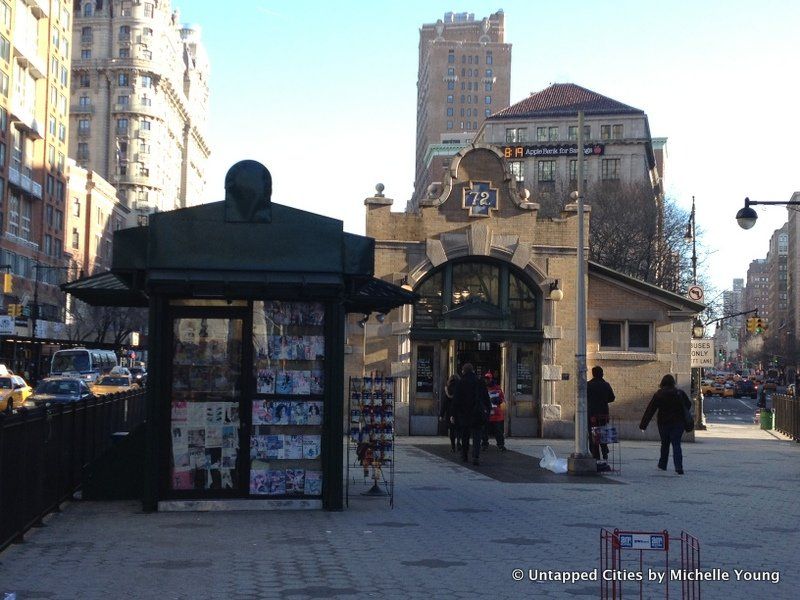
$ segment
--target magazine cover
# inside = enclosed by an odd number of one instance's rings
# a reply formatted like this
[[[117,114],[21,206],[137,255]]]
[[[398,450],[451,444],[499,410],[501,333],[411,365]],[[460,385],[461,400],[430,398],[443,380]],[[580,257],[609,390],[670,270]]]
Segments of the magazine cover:
[[[322,481],[322,471],[310,471],[305,471],[304,486],[304,495],[321,495]]]
[[[189,454],[190,468],[195,469],[201,469],[205,468],[205,452],[204,448],[195,448],[189,447]]]
[[[191,470],[189,454],[187,448],[186,451],[181,453],[173,453],[174,472],[182,472]]]
[[[222,447],[227,449],[234,448],[238,448],[238,427],[229,425],[222,428]]]
[[[206,416],[206,423],[209,425],[222,425],[223,421],[224,421],[225,407],[223,403],[215,402],[205,402]]]
[[[238,403],[228,402],[225,405],[225,411],[224,424],[239,424],[239,407]]]
[[[179,472],[173,472],[172,483],[172,489],[177,490],[187,490],[194,489],[193,480],[193,471],[181,471]]]
[[[186,401],[173,401],[172,403],[171,420],[174,422],[186,422],[188,417],[188,410]]]
[[[360,409],[356,408],[352,408],[350,412],[350,419],[351,423],[356,423],[360,422],[361,417],[361,413]]]
[[[254,400],[252,404],[253,408],[252,415],[252,421],[253,425],[265,425],[272,424],[273,420],[273,403],[265,400]]]
[[[285,490],[287,494],[304,494],[304,480],[305,471],[302,469],[286,469],[285,474]]]
[[[308,358],[312,360],[315,359],[321,359],[325,357],[325,343],[324,336],[310,336],[310,348]]]
[[[274,371],[270,369],[258,369],[257,374],[257,393],[262,394],[271,394],[275,393],[275,383],[276,375]]]
[[[308,325],[315,325],[319,326],[324,324],[324,305],[321,303],[306,303],[302,306],[304,307],[303,324]]]
[[[205,448],[205,429],[188,429],[187,433],[188,445],[191,448]]]
[[[268,494],[268,471],[264,470],[251,470],[250,475],[250,494],[259,495],[263,495]]]
[[[303,435],[286,435],[284,438],[284,459],[303,459]]]
[[[221,463],[222,451],[221,446],[216,448],[206,448],[205,451],[206,465],[206,469],[218,469],[221,467]]]
[[[294,382],[292,372],[288,371],[279,371],[276,375],[275,393],[285,395],[290,395],[294,393],[293,389]]]
[[[202,402],[189,402],[187,405],[187,424],[191,427],[197,427],[204,426],[206,422],[206,415],[205,411],[206,407],[206,403]]]
[[[290,412],[291,410],[290,403],[286,401],[278,401],[273,403],[273,417],[272,424],[279,425],[286,425],[290,424]]]
[[[323,401],[305,401],[307,417],[306,423],[309,425],[321,425],[322,421]]]
[[[188,437],[186,427],[172,427],[172,442],[173,452],[188,451]]]
[[[227,468],[220,469],[221,484],[220,488],[227,489],[233,489],[233,480],[232,473],[231,469]]]
[[[282,495],[286,493],[285,484],[285,474],[284,470],[269,470],[267,473],[267,481],[268,489],[267,493],[270,495]]]
[[[205,431],[205,444],[207,448],[222,448],[222,439],[223,427],[207,427]]]
[[[227,448],[223,447],[222,452],[222,469],[232,469],[236,467],[237,453],[237,448]]]
[[[285,458],[284,439],[284,435],[267,435],[265,440],[266,448],[264,458],[268,460],[279,460]]]
[[[324,370],[311,370],[310,374],[311,378],[310,385],[310,394],[315,395],[322,395],[324,392]]]
[[[308,423],[308,417],[307,413],[306,402],[295,402],[291,404],[290,424],[297,425],[304,425]]]
[[[315,459],[319,457],[321,452],[321,435],[302,435],[303,453],[303,458],[310,459]]]
[[[296,395],[310,395],[310,382],[311,376],[310,371],[298,370],[300,371],[290,371],[292,382],[292,393]]]

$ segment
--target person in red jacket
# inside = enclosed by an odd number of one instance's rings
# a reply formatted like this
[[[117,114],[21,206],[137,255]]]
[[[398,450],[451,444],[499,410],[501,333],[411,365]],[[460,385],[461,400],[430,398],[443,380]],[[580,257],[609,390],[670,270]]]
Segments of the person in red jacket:
[[[488,424],[488,434],[493,435],[501,452],[506,451],[504,437],[505,407],[505,401],[504,394],[492,371],[487,371],[484,375],[488,391],[491,404],[491,411]],[[488,435],[487,437],[487,447],[488,445]]]

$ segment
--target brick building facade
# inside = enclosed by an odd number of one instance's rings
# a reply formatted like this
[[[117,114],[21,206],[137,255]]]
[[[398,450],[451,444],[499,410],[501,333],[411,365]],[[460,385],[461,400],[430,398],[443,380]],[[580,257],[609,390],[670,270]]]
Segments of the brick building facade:
[[[576,389],[576,349],[577,205],[569,204],[557,217],[542,217],[527,191],[518,189],[500,147],[477,143],[457,153],[436,195],[421,200],[417,211],[391,213],[392,201],[380,193],[366,200],[366,234],[376,240],[375,275],[386,280],[411,286],[420,296],[418,303],[380,318],[367,320],[362,330],[354,317],[348,330],[347,374],[357,376],[365,372],[380,372],[398,377],[397,432],[406,435],[436,435],[442,390],[447,377],[467,361],[474,363],[479,372],[498,371],[508,402],[506,429],[511,436],[572,436]],[[689,353],[692,319],[702,305],[590,262],[587,267],[587,366],[602,365],[619,398],[612,408],[624,435],[635,430],[647,402],[665,373],[675,373],[680,386],[688,390],[690,379]],[[563,300],[551,300],[550,290],[557,285],[563,292]]]

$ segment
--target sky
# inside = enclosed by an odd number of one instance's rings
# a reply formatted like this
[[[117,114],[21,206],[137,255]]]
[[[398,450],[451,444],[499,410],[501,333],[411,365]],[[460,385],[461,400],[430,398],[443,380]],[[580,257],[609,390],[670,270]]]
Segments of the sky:
[[[413,191],[419,27],[443,17],[445,12],[473,12],[477,21],[501,9],[505,12],[505,41],[512,44],[511,104],[554,83],[574,83],[647,112],[653,137],[667,137],[666,194],[688,212],[695,196],[698,239],[699,272],[709,278],[713,287],[705,298],[732,287],[732,278],[745,278],[749,262],[766,256],[770,235],[786,221],[787,209],[781,206],[755,207],[760,219],[749,232],[739,228],[734,218],[747,196],[756,201],[788,201],[800,185],[796,145],[800,140],[796,109],[800,88],[800,48],[795,41],[800,25],[800,2],[789,0],[740,1],[736,0],[674,0],[658,3],[622,0],[612,2],[539,0],[449,1],[427,0],[326,2],[321,0],[213,2],[209,0],[172,0],[182,22],[199,25],[211,65],[209,136],[211,153],[205,202],[224,198],[224,176],[231,164],[249,158],[265,164],[273,176],[273,201],[343,220],[346,232],[365,233],[364,199],[382,182],[395,210],[403,210]]]

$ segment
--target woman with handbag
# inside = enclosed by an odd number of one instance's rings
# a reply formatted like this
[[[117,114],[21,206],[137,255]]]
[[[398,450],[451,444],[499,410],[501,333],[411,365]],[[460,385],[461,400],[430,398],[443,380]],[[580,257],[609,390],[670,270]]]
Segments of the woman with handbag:
[[[670,445],[673,450],[673,460],[676,473],[681,475],[684,473],[681,440],[683,434],[687,429],[690,417],[691,401],[683,391],[675,387],[675,379],[670,373],[662,378],[659,389],[654,395],[646,409],[640,424],[640,430],[645,431],[654,413],[658,412],[657,423],[661,440],[661,450],[658,468],[666,471]]]

